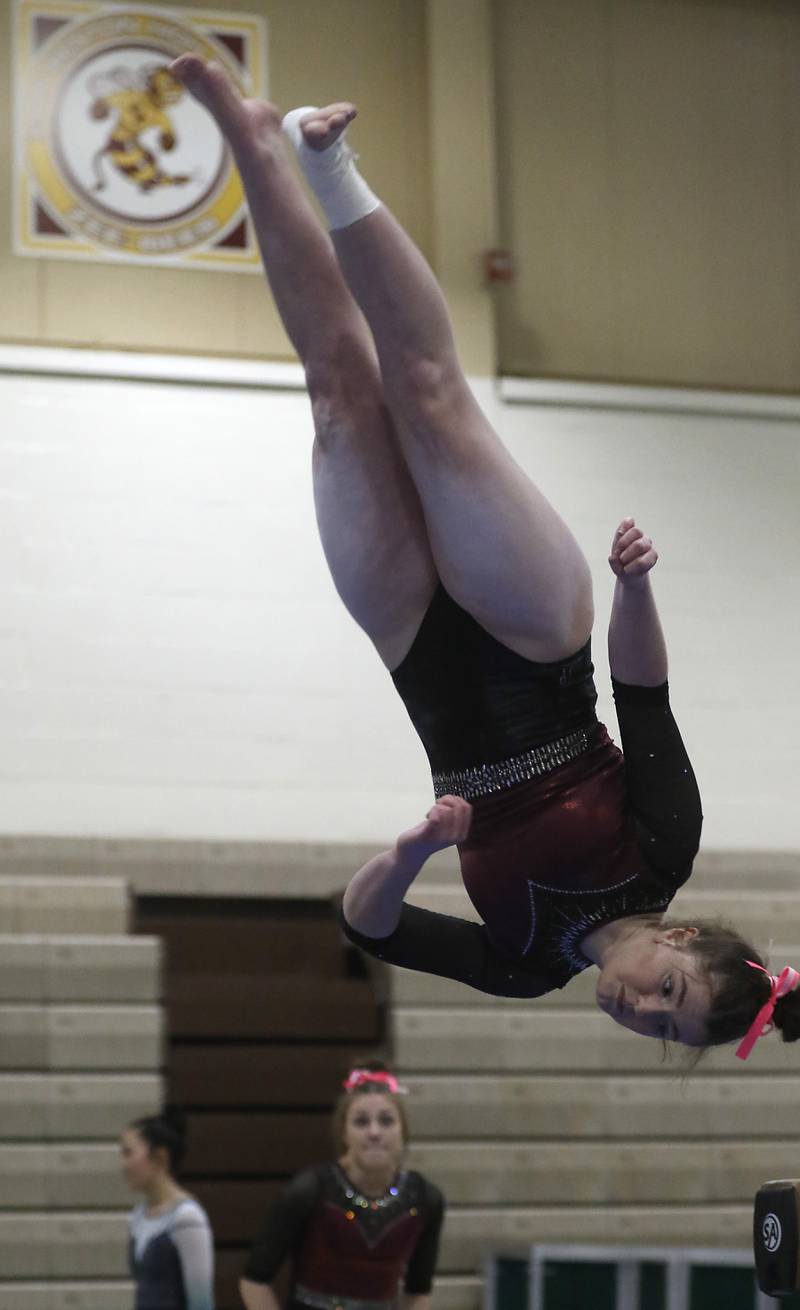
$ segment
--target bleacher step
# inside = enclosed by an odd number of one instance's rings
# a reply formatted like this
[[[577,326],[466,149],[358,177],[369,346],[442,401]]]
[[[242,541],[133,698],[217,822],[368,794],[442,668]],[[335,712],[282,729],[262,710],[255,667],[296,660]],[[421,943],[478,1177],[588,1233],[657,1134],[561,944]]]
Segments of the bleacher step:
[[[26,1282],[0,1283],[0,1310],[130,1310],[135,1294],[133,1286],[129,1281],[110,1282]]]
[[[674,1078],[635,1075],[622,1077],[600,1075],[578,1078],[541,1074],[527,1076],[463,1075],[405,1075],[403,1081],[409,1092],[414,1141],[460,1139],[521,1139],[572,1138],[635,1139],[696,1138],[701,1140],[754,1137],[790,1137],[796,1134],[800,1101],[800,1075],[769,1080],[736,1075],[696,1075],[681,1086]]]
[[[127,1248],[128,1210],[121,1212],[94,1212],[55,1214],[42,1212],[30,1213],[0,1214],[0,1268],[4,1279],[102,1280],[128,1279]]]
[[[431,1071],[521,1073],[653,1073],[663,1066],[662,1043],[641,1037],[620,1026],[598,1010],[590,1011],[547,1008],[545,996],[534,1006],[515,1009],[487,1007],[473,1008],[403,1009],[393,1015],[395,1057],[400,1069],[421,1073]],[[743,1062],[735,1072],[755,1078],[766,1073],[797,1073],[797,1057],[794,1047],[774,1037],[759,1044],[758,1061]],[[732,1051],[726,1046],[711,1049],[703,1059],[703,1071],[722,1072],[731,1070]],[[678,1076],[682,1068],[678,1062],[671,1067]],[[677,1052],[676,1063],[686,1052]]]
[[[122,1176],[117,1143],[80,1143],[82,1144],[16,1145],[0,1144],[0,1210],[19,1212],[29,1210],[73,1210],[79,1208],[114,1209],[125,1206],[131,1196]]]
[[[52,1141],[116,1139],[122,1127],[133,1119],[157,1112],[162,1100],[162,1080],[157,1074],[0,1074],[0,1137],[7,1141]]]
[[[0,1006],[0,1070],[24,1070],[28,1071],[69,1070],[101,1071],[119,1069],[151,1071],[162,1064],[163,1017],[159,1007],[135,1005],[125,1006],[53,1006],[45,1007],[5,1004]]]
[[[97,877],[36,877],[7,875],[0,877],[0,931],[4,934],[95,935],[123,935],[128,931],[129,895],[126,883],[120,879]]]
[[[493,1142],[411,1143],[410,1166],[435,1179],[452,1205],[612,1205],[665,1202],[701,1204],[743,1203],[750,1201],[765,1178],[786,1177],[786,1166],[796,1152],[795,1137],[774,1141],[706,1143],[660,1142]]]
[[[475,1270],[484,1254],[494,1251],[522,1254],[535,1242],[583,1243],[590,1233],[592,1243],[656,1245],[683,1245],[691,1232],[693,1244],[710,1247],[747,1247],[752,1239],[752,1203],[735,1205],[646,1205],[594,1207],[577,1205],[563,1207],[463,1208],[455,1205],[448,1208],[439,1268],[445,1271]]]
[[[64,935],[54,936],[16,933],[0,935],[0,1001],[51,1002],[81,1001],[86,1002],[156,1002],[160,992],[161,942],[154,937]]]

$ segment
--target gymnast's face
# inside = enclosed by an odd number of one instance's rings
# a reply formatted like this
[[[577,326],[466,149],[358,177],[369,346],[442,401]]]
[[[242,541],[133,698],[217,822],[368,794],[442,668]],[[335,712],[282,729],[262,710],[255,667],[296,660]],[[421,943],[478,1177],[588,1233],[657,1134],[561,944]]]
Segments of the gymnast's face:
[[[638,931],[623,939],[605,957],[597,983],[596,996],[598,1005],[620,1025],[642,1035],[698,1046],[706,1044],[706,1017],[711,1000],[708,982],[702,975],[692,954],[691,942],[697,931],[693,928],[677,928],[662,930],[652,926]]]
[[[153,1150],[136,1129],[127,1127],[121,1134],[120,1143],[120,1152],[123,1174],[128,1185],[135,1191],[145,1190],[154,1180],[165,1172],[165,1159],[166,1153],[163,1149]]]
[[[343,1164],[346,1169],[349,1163],[362,1172],[394,1170],[400,1162],[404,1146],[403,1124],[398,1109],[391,1098],[381,1093],[366,1092],[352,1096],[344,1126],[344,1150]]]

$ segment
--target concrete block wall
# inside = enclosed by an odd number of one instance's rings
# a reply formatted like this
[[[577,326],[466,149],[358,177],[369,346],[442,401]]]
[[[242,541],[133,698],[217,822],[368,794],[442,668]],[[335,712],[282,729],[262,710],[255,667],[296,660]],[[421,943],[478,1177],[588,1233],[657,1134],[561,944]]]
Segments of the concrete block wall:
[[[302,380],[227,386],[220,361],[196,360],[191,384],[170,383],[166,363],[150,382],[132,380],[138,360],[113,359],[114,377],[91,378],[79,352],[60,364],[71,376],[35,375],[36,358],[4,371],[0,350],[0,494],[3,498],[0,657],[0,832],[82,837],[384,843],[423,815],[431,793],[424,755],[385,671],[334,591],[319,544],[311,488],[312,422]],[[639,391],[633,401],[611,388],[545,396],[541,404],[505,401],[490,378],[476,378],[475,394],[509,449],[573,528],[594,572],[597,615],[595,649],[601,712],[615,733],[603,647],[613,582],[605,560],[613,529],[624,514],[634,513],[659,544],[657,590],[669,645],[674,706],[704,793],[707,844],[719,850],[800,849],[800,822],[794,796],[795,746],[786,725],[798,708],[793,662],[800,635],[800,611],[791,602],[800,554],[798,408],[755,397],[718,397],[716,410],[689,397]]]
[[[481,1303],[481,1271],[485,1255],[496,1251],[520,1254],[536,1241],[751,1247],[753,1194],[768,1177],[797,1177],[800,1167],[797,1109],[800,1100],[800,1050],[773,1037],[765,1038],[747,1064],[735,1060],[733,1047],[717,1048],[686,1079],[680,1051],[664,1060],[661,1043],[631,1035],[594,1007],[595,970],[588,970],[561,991],[532,1002],[492,998],[445,980],[401,970],[390,970],[395,1058],[409,1092],[412,1135],[411,1163],[440,1183],[449,1200],[439,1279],[462,1310],[476,1310]],[[760,946],[773,936],[775,963],[800,959],[800,905],[786,889],[787,861],[762,856],[760,897],[742,893],[743,864],[716,856],[702,862],[693,882],[673,903],[676,913],[710,912],[748,923]],[[428,885],[411,892],[415,903],[475,918],[464,894],[450,884]]]
[[[153,1111],[161,1104],[163,1023],[160,1005],[160,944],[156,938],[128,937],[128,890],[122,879],[1,875],[0,880],[0,1310],[130,1310],[131,1288],[127,1278],[126,1215],[133,1201],[120,1176],[117,1135],[130,1119]]]

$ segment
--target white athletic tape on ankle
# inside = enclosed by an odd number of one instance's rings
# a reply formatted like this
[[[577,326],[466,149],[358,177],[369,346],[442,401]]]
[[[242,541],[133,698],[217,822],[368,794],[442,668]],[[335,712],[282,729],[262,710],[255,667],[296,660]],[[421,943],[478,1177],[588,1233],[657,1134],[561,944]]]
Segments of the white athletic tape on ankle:
[[[344,134],[327,150],[319,152],[307,146],[300,128],[300,121],[317,107],[307,106],[290,110],[282,120],[282,129],[294,147],[303,173],[323,208],[330,230],[336,230],[349,226],[378,208],[381,202],[370,189],[355,167],[356,156],[344,140]]]

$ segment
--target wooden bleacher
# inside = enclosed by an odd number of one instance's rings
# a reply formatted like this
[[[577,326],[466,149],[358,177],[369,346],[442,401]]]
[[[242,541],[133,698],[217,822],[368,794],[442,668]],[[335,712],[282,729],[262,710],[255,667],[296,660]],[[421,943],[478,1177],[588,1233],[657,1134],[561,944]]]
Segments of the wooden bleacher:
[[[0,875],[0,1310],[130,1310],[131,1292],[125,1260],[126,1214],[131,1202],[120,1175],[117,1139],[121,1127],[132,1118],[152,1111],[160,1104],[163,1023],[160,1005],[160,947],[157,940],[128,938],[129,898],[125,882],[112,878],[49,877],[41,875]]]
[[[377,1045],[383,1020],[365,971],[347,972],[351,954],[343,945],[329,899],[272,902],[190,897],[139,899],[135,917],[139,936],[129,936],[130,898],[125,882],[98,874],[81,879],[67,861],[68,872],[0,876],[0,1223],[0,1310],[129,1310],[132,1292],[127,1277],[127,1215],[134,1200],[121,1179],[117,1135],[128,1121],[172,1099],[188,1111],[189,1147],[182,1178],[209,1211],[218,1245],[218,1310],[240,1305],[236,1290],[244,1256],[276,1191],[295,1169],[330,1154],[329,1111],[348,1061]]]
[[[342,944],[323,899],[374,851],[360,847],[289,847],[226,843],[140,843],[6,839],[0,849],[0,1112],[0,1176],[24,1178],[29,1205],[7,1209],[14,1186],[0,1196],[0,1310],[130,1310],[124,1295],[124,1218],[132,1198],[115,1193],[109,1148],[119,1124],[159,1101],[158,939],[167,944],[163,991],[172,1022],[168,1054],[169,1097],[188,1106],[191,1133],[187,1183],[211,1211],[220,1247],[221,1310],[231,1306],[244,1249],[286,1173],[328,1153],[327,1114],[348,1055],[364,1053],[379,1030],[374,1001],[342,965]],[[481,1296],[481,1262],[489,1249],[518,1253],[537,1240],[748,1246],[754,1190],[768,1175],[797,1176],[796,1108],[800,1101],[800,1047],[765,1038],[748,1064],[735,1061],[732,1048],[712,1053],[687,1080],[680,1061],[663,1062],[660,1044],[628,1034],[594,1009],[592,970],[560,992],[533,1002],[498,1000],[430,976],[387,970],[395,1060],[407,1086],[413,1138],[410,1159],[443,1187],[450,1201],[434,1310],[477,1310]],[[793,856],[714,853],[700,857],[692,883],[673,905],[675,914],[720,913],[751,932],[760,947],[775,937],[775,962],[800,959],[800,903],[794,899],[798,862]],[[420,903],[468,914],[450,855],[431,861],[413,895]],[[300,913],[310,951],[303,964],[287,932],[286,888],[299,900],[319,898],[317,907]],[[127,937],[124,898],[110,888],[123,878],[139,898],[141,936]],[[72,1197],[103,1197],[97,1208],[60,1208]],[[314,1032],[308,1009],[320,998],[325,1037]],[[251,1151],[241,1148],[242,1114]],[[71,880],[79,908],[69,910]]]
[[[248,1249],[263,1223],[267,1206],[291,1173],[331,1154],[330,1109],[350,1060],[380,1044],[384,1020],[366,969],[349,975],[350,952],[344,947],[330,898],[147,897],[137,899],[136,929],[163,941],[165,963],[164,996],[169,1032],[166,1073],[167,1098],[181,1105],[188,1115],[188,1151],[181,1179],[208,1211],[216,1242],[217,1310],[239,1307],[238,1282]]]

